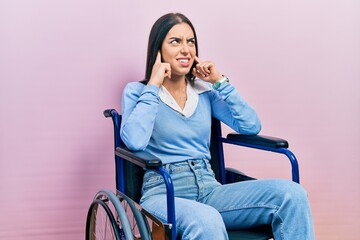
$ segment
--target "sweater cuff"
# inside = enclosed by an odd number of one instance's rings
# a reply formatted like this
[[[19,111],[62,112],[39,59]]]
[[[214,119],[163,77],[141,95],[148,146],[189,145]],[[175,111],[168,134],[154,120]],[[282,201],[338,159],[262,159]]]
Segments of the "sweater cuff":
[[[146,85],[143,89],[143,90],[139,99],[141,101],[152,101],[159,102],[159,96],[158,91],[159,93],[159,88],[155,85]]]
[[[224,82],[224,83],[220,85],[220,86],[217,90],[220,92],[224,92],[222,91],[228,92],[232,91],[234,89],[234,85],[233,87],[229,82]]]
[[[160,88],[153,84],[149,84],[151,85],[146,85],[143,90],[143,94],[145,92],[152,92],[158,94],[159,89]]]

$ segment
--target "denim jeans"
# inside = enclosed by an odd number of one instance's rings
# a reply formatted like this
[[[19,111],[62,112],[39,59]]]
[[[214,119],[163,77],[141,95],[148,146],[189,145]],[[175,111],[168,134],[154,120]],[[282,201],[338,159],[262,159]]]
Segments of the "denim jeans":
[[[174,183],[177,232],[182,239],[217,239],[228,239],[226,230],[248,228],[271,223],[275,240],[314,240],[314,229],[307,194],[299,184],[286,180],[255,180],[223,185],[217,182],[208,160],[201,160],[192,160],[166,165],[165,167],[171,176]],[[166,189],[162,177],[154,171],[148,170],[144,176],[142,191],[141,205],[151,213],[161,220],[166,222],[167,217],[166,206]]]

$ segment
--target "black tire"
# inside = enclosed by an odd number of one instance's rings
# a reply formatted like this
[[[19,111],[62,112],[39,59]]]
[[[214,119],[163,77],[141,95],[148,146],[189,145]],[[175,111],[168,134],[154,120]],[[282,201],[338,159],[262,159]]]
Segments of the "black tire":
[[[104,201],[99,199],[95,199],[90,206],[87,217],[86,226],[86,240],[116,240],[121,239],[120,236],[118,226],[113,215],[111,211],[107,205]]]
[[[109,190],[101,190],[95,195],[94,200],[89,210],[87,219],[86,238],[88,240],[116,239],[117,240],[134,240],[134,236],[132,232],[131,226],[125,210],[118,197],[114,193]],[[102,224],[101,220],[97,220],[96,218],[98,207],[97,207],[95,212],[94,210],[95,206],[101,206],[106,213],[101,215],[106,215],[105,219],[109,219],[110,220]],[[99,237],[92,237],[97,235],[94,233],[97,229],[102,232],[103,237],[98,233]],[[108,226],[111,225],[111,228]]]

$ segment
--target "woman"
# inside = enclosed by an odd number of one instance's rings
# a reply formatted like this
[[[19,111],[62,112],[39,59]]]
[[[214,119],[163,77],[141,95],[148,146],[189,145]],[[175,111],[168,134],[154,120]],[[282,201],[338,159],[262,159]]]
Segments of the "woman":
[[[210,156],[209,148],[210,140],[211,117],[217,118],[239,133],[246,134],[257,134],[261,127],[257,114],[229,82],[227,77],[222,74],[211,61],[201,61],[198,57],[198,50],[196,33],[192,24],[184,15],[177,13],[170,13],[159,18],[152,27],[149,38],[145,81],[129,83],[124,90],[122,106],[122,116],[121,137],[126,146],[132,150],[143,150],[151,153],[161,159],[173,180],[175,195],[177,233],[183,239],[228,239],[226,229],[238,229],[258,226],[271,223],[275,239],[307,240],[314,239],[313,226],[310,209],[306,193],[300,185],[286,180],[259,180],[223,185],[216,181],[209,162]],[[166,213],[166,189],[162,178],[155,172],[149,170],[145,172],[142,190],[141,205],[164,222],[167,218]]]

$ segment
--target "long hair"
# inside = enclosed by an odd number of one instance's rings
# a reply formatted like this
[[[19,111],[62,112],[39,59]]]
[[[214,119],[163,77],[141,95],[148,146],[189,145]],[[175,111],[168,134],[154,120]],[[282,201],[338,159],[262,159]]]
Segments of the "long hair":
[[[198,51],[197,38],[195,30],[191,22],[187,17],[180,13],[168,13],[159,18],[154,24],[151,29],[148,42],[147,56],[146,65],[145,78],[141,83],[147,84],[151,77],[152,69],[156,59],[157,53],[161,48],[163,42],[167,34],[173,26],[177,24],[184,23],[188,24],[191,28],[194,34],[196,51],[196,55],[198,55]],[[193,80],[195,77],[190,70],[186,76],[188,80]],[[195,61],[191,69],[196,65]]]

